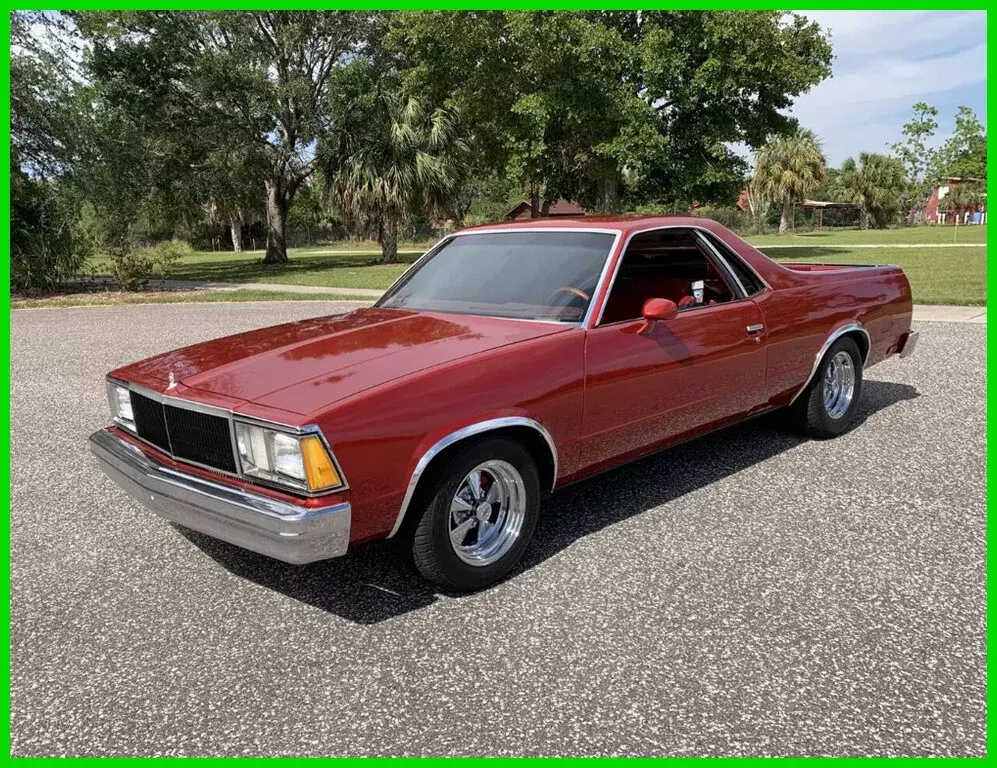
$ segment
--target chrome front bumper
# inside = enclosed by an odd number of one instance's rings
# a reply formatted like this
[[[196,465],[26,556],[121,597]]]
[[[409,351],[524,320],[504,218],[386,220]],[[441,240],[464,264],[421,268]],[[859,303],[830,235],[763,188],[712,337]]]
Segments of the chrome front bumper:
[[[919,333],[915,331],[910,331],[907,335],[903,346],[900,351],[899,357],[902,359],[907,358],[913,355],[919,338]]]
[[[299,506],[244,489],[235,488],[167,467],[106,428],[89,436],[90,447],[105,473],[131,496],[160,515],[183,526],[241,547],[290,563],[301,564],[343,555],[348,549],[351,521],[351,505],[345,502],[313,508]]]

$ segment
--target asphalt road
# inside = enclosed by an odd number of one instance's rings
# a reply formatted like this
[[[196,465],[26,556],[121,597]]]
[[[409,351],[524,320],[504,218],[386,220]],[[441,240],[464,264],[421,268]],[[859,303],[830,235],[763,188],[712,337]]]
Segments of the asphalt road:
[[[832,442],[803,442],[761,422],[729,430],[566,490],[549,504],[523,568],[507,582],[475,596],[437,596],[400,565],[384,545],[364,547],[339,560],[296,569],[178,529],[138,507],[99,472],[86,447],[87,435],[107,422],[103,375],[114,366],[196,340],[332,310],[335,305],[311,302],[24,310],[11,313],[12,518],[11,735],[14,755],[386,754],[983,755],[985,746],[985,325],[925,323],[916,358],[886,362],[868,372],[859,428]]]

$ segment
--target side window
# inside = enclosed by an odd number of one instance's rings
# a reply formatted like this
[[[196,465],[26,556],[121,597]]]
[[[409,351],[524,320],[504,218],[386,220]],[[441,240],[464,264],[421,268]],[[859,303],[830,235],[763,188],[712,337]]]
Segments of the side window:
[[[706,248],[690,229],[664,229],[637,234],[631,239],[623,256],[604,309],[599,325],[640,319],[645,300],[652,298],[670,298],[682,312],[734,299],[734,293],[722,272],[707,254]]]
[[[719,253],[746,292],[747,296],[752,296],[758,293],[765,287],[753,270],[748,267],[738,255],[733,252],[730,248],[711,233],[701,233]]]

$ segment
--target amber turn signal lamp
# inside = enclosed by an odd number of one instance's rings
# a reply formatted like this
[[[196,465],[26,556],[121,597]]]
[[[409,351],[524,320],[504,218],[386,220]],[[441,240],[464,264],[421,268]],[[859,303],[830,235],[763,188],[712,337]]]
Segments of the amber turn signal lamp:
[[[341,479],[322,442],[317,436],[312,435],[301,438],[300,444],[309,490],[318,491],[342,485]]]

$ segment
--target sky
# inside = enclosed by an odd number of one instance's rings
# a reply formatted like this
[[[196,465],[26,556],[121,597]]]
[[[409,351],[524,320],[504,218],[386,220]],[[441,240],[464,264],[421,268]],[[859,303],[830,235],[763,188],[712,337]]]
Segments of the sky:
[[[912,116],[912,105],[922,100],[940,109],[934,144],[939,145],[952,133],[957,106],[969,105],[986,125],[986,13],[982,11],[801,11],[830,32],[834,56],[832,77],[797,99],[790,113],[820,137],[830,165],[837,168],[845,158],[863,151],[889,152],[889,145],[902,139],[902,126]]]

